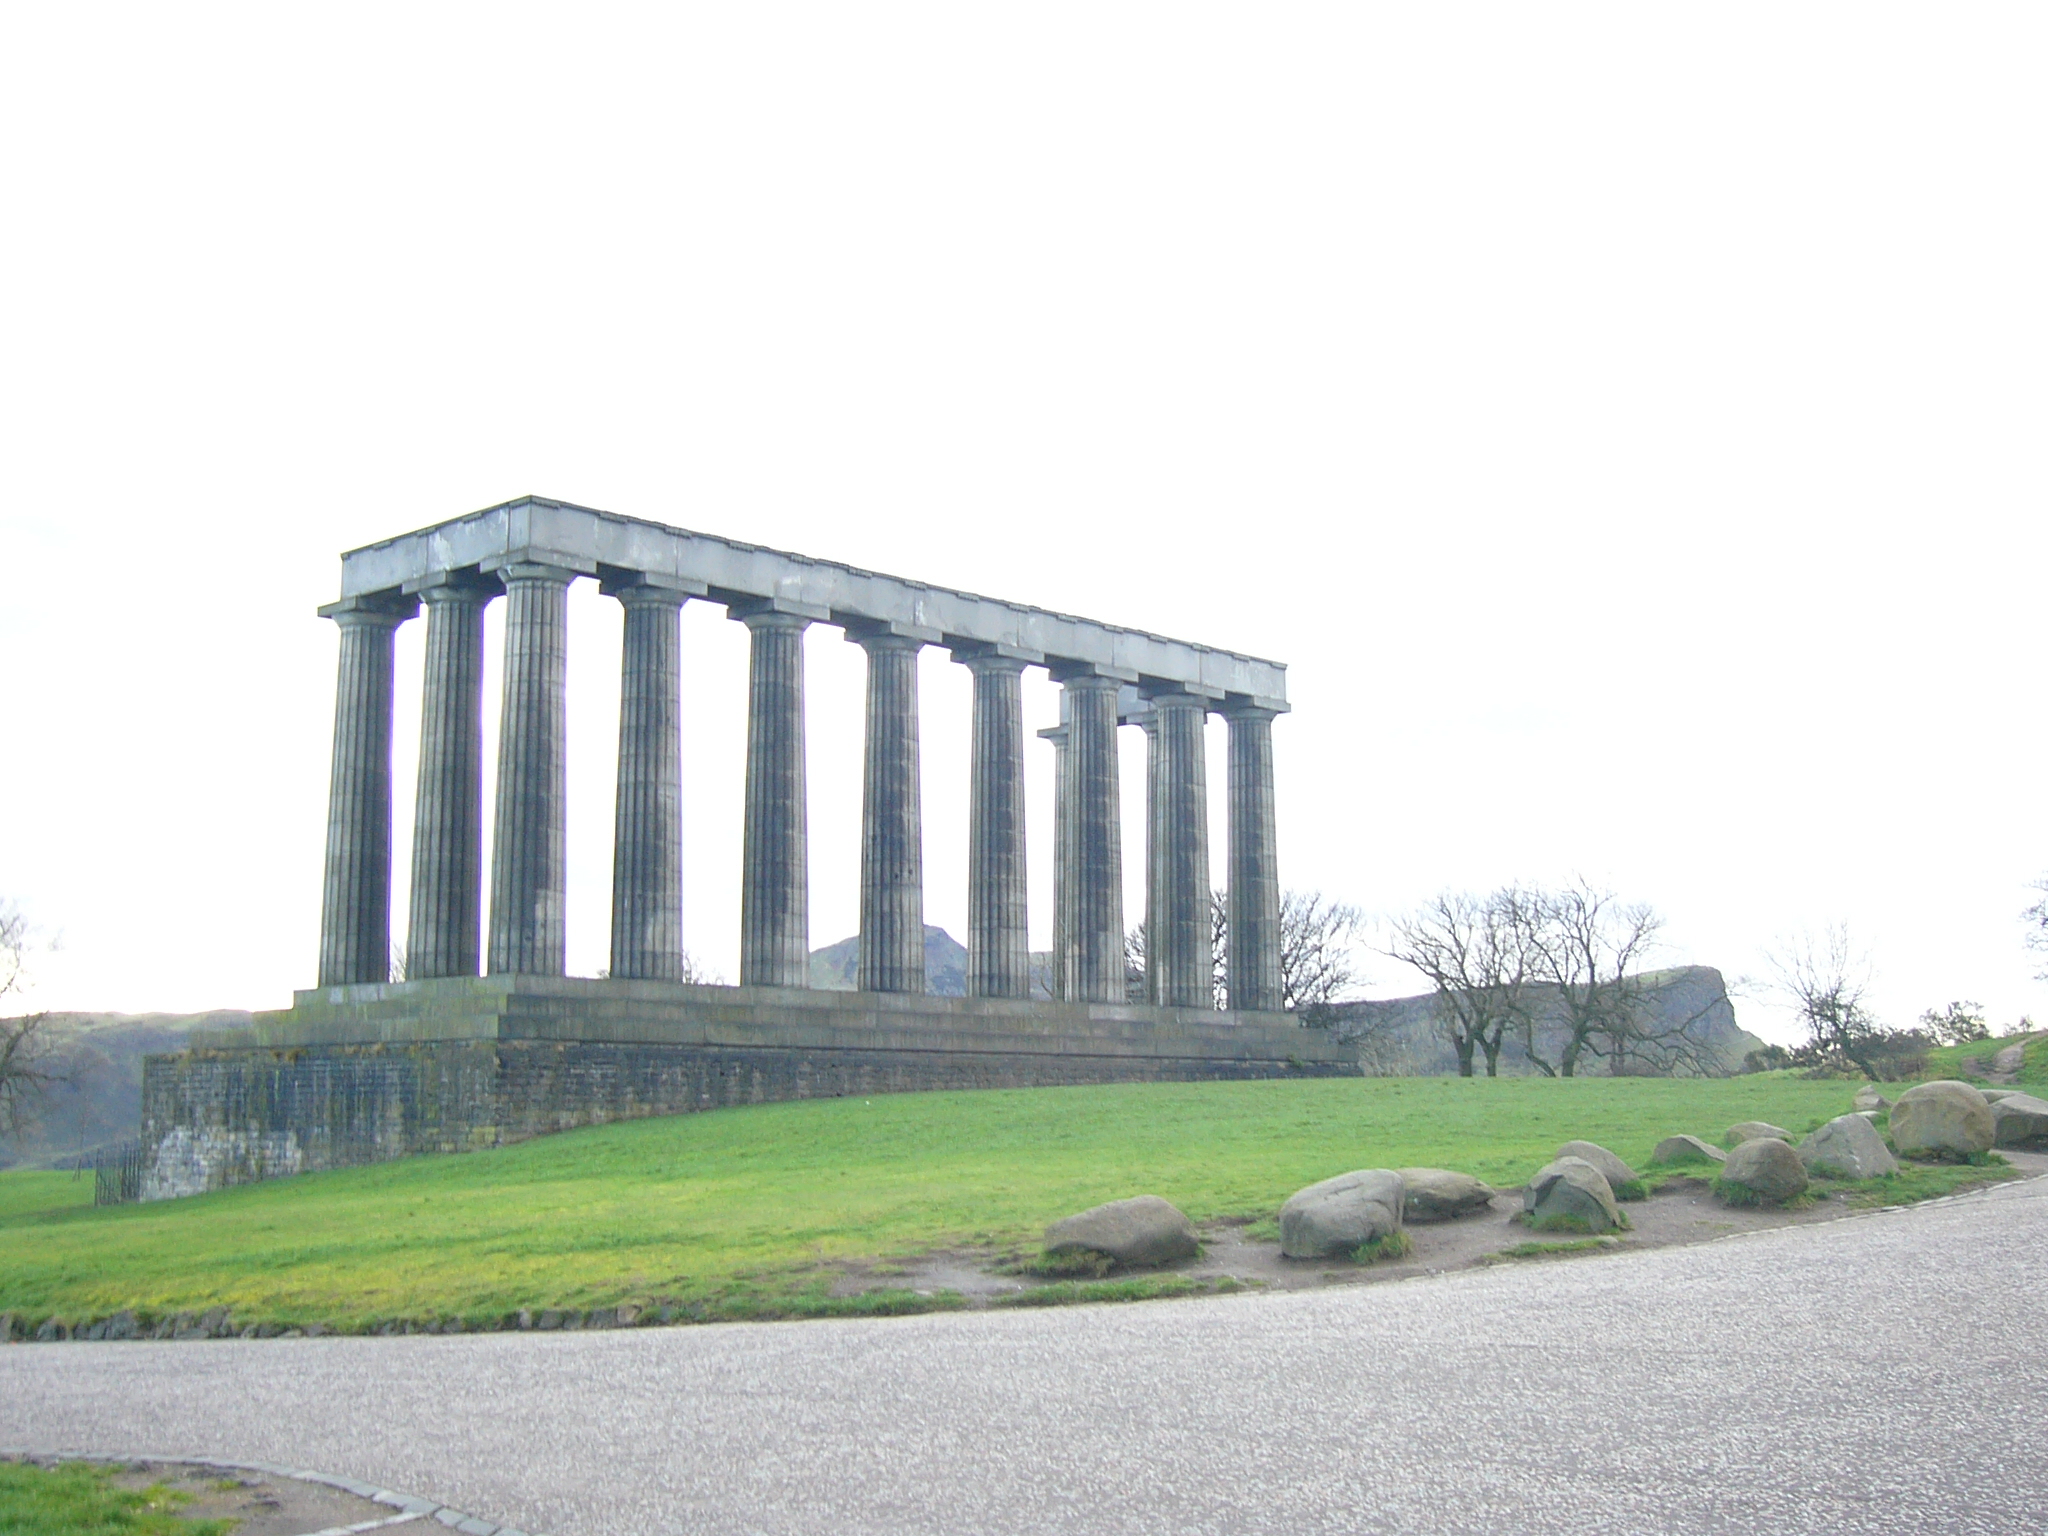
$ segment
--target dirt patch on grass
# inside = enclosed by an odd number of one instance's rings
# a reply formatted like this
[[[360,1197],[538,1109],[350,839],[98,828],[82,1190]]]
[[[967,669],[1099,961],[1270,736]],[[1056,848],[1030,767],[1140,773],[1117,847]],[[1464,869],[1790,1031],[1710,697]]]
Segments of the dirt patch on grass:
[[[1600,1240],[1547,1243],[1519,1221],[1520,1191],[1503,1192],[1487,1210],[1457,1221],[1407,1225],[1410,1253],[1363,1264],[1340,1258],[1294,1260],[1282,1256],[1269,1221],[1242,1219],[1208,1224],[1202,1231],[1202,1255],[1151,1274],[1179,1276],[1208,1290],[1225,1281],[1238,1287],[1288,1290],[1393,1281],[1512,1260],[1578,1257],[1697,1243],[1748,1232],[1836,1220],[1870,1208],[1860,1191],[1823,1187],[1810,1204],[1790,1209],[1728,1206],[1713,1194],[1709,1175],[1669,1175],[1648,1198],[1624,1204],[1632,1228]],[[955,1293],[975,1307],[1051,1283],[1026,1274],[995,1272],[1017,1266],[1023,1254],[987,1249],[946,1251],[891,1263],[886,1276],[848,1271],[834,1287],[834,1294],[854,1295],[871,1286]],[[2024,1177],[2048,1174],[2048,1152],[2000,1151]]]

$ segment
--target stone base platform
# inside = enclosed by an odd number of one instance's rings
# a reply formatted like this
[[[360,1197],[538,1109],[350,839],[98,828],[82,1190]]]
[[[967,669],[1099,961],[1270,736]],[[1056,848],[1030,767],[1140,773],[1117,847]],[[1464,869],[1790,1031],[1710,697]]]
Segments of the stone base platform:
[[[276,1176],[432,1152],[466,1151],[613,1120],[786,1100],[927,1090],[1357,1075],[1357,1059],[1326,1035],[1279,1014],[527,976],[488,976],[300,991],[290,1010],[258,1015],[249,1029],[195,1032],[191,1050],[146,1061],[142,1135],[153,1152],[143,1178],[143,1199],[168,1198]]]

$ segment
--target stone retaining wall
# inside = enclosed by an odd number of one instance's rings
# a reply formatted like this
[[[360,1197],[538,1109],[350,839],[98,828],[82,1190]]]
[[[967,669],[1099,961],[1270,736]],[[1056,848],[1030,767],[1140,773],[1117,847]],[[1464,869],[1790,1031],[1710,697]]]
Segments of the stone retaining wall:
[[[647,1008],[600,1024],[586,1014],[583,1031],[671,1038],[565,1039],[567,1019],[536,1012],[545,997],[517,987],[497,1012],[462,1003],[462,1038],[421,1039],[454,994],[443,984],[421,983],[412,994],[422,1007],[406,1017],[336,1019],[336,1000],[305,998],[294,1013],[266,1016],[258,1030],[212,1034],[188,1052],[147,1058],[142,1133],[150,1152],[141,1198],[171,1198],[265,1178],[428,1153],[469,1151],[590,1124],[756,1103],[914,1091],[1346,1075],[1359,1070],[1324,1034],[1265,1019],[1235,1027],[1215,1013],[1189,1023],[1172,1010],[1095,1010],[1105,1016],[1012,1004],[1013,1019],[978,1021],[920,1000],[909,1014],[859,1029],[846,1017],[850,1006],[874,1012],[874,999],[840,993],[831,1019],[794,1027],[777,1014],[750,1028],[731,1018],[687,1029]],[[371,1003],[385,1014],[408,997],[386,987],[343,1000],[351,1010]],[[741,989],[719,989],[727,1012],[748,1002]],[[332,1039],[344,1021],[359,1038]],[[733,1043],[749,1033],[764,1043]]]

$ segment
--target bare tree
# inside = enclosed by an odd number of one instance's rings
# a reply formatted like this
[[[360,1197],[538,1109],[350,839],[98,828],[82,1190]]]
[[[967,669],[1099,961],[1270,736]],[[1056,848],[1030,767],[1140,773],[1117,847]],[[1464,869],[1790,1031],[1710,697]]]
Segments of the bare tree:
[[[1803,1054],[1820,1061],[1832,1058],[1851,1063],[1871,1081],[1883,1080],[1882,1062],[1890,1035],[1867,1009],[1865,999],[1871,979],[1871,963],[1853,949],[1846,927],[1837,923],[1817,939],[1809,933],[1784,942],[1766,956],[1776,977],[1777,987],[1798,1012],[1809,1037]]]
[[[1141,923],[1127,930],[1124,937],[1124,1001],[1142,1005],[1148,1001],[1147,975],[1148,945],[1146,927]]]
[[[1303,1025],[1326,1028],[1335,1020],[1334,1005],[1361,980],[1356,967],[1358,939],[1364,922],[1357,907],[1328,899],[1319,892],[1286,891],[1282,896],[1280,946],[1282,1009],[1298,1014]],[[1227,964],[1228,928],[1226,893],[1211,890],[1212,981],[1217,1009],[1228,1008]],[[1126,936],[1126,972],[1142,978],[1144,937],[1142,925]]]
[[[2037,953],[2048,954],[2048,875],[2031,882],[2030,888],[2042,896],[2022,913],[2022,920],[2029,926],[2023,940],[2027,948]],[[2048,981],[2048,968],[2036,974],[2036,980]]]
[[[1211,889],[1212,981],[1214,1004],[1218,1011],[1227,1011],[1229,1007],[1228,968],[1228,912],[1227,893],[1219,888]]]
[[[1358,940],[1364,919],[1357,907],[1327,899],[1319,892],[1288,891],[1282,895],[1280,960],[1283,1009],[1298,1015],[1304,1026],[1325,1028],[1335,1021],[1334,1005],[1360,980],[1356,967]]]
[[[681,952],[679,974],[675,979],[685,984],[708,985],[726,985],[723,975],[686,949]],[[594,974],[597,979],[609,979],[612,974],[608,965],[598,969]]]
[[[1951,1000],[1943,1010],[1929,1009],[1923,1012],[1918,1021],[1920,1029],[1941,1045],[1960,1046],[1992,1039],[1992,1033],[1980,1003],[1968,1000]]]
[[[0,1136],[15,1137],[36,1125],[43,1099],[64,1074],[55,1069],[45,1027],[48,1014],[37,1013],[0,1020]],[[14,998],[27,989],[29,959],[36,947],[35,934],[25,914],[11,902],[0,903],[0,999]]]
[[[1524,1022],[1524,1045],[1530,1060],[1545,1075],[1573,1077],[1588,1050],[1604,1051],[1615,1076],[1657,1069],[1653,1056],[1705,1056],[1684,1026],[1651,1029],[1643,1002],[1651,984],[1640,971],[1662,927],[1662,919],[1645,903],[1623,903],[1615,894],[1577,877],[1558,890],[1535,892],[1535,975],[1554,989],[1564,1040],[1555,1063],[1540,1054],[1534,1016]],[[1687,1064],[1702,1067],[1703,1058]]]
[[[686,984],[709,985],[726,985],[722,974],[686,949],[682,953],[679,980]]]
[[[1484,1055],[1486,1075],[1496,1078],[1503,1041],[1511,1028],[1527,1029],[1531,988],[1542,960],[1537,922],[1543,910],[1532,894],[1516,884],[1482,896],[1447,891],[1390,924],[1391,940],[1383,952],[1422,973],[1433,987],[1438,1023],[1456,1052],[1460,1076],[1473,1077],[1475,1051]]]

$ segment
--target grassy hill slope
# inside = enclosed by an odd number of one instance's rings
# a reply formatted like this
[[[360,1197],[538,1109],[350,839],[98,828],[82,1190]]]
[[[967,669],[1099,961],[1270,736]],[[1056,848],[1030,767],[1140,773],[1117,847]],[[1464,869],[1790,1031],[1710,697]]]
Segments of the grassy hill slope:
[[[0,1312],[102,1316],[126,1307],[157,1314],[226,1305],[242,1320],[365,1326],[380,1319],[460,1316],[474,1324],[523,1308],[671,1304],[698,1318],[823,1311],[827,1289],[843,1266],[955,1246],[1034,1247],[1048,1221],[1102,1201],[1148,1191],[1171,1199],[1195,1219],[1270,1215],[1294,1189],[1353,1167],[1427,1165],[1464,1169],[1502,1186],[1519,1184],[1569,1138],[1586,1137],[1640,1162],[1661,1137],[1679,1130],[1717,1139],[1731,1122],[1760,1117],[1801,1132],[1847,1109],[1854,1086],[1765,1075],[1733,1079],[1356,1079],[1148,1085],[905,1095],[756,1106],[568,1132],[497,1150],[301,1176],[175,1202],[92,1209],[90,1179],[31,1173],[0,1174]]]

